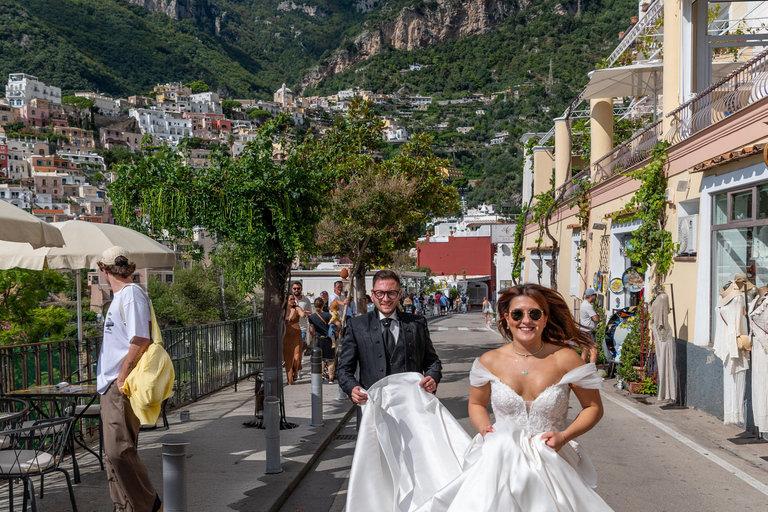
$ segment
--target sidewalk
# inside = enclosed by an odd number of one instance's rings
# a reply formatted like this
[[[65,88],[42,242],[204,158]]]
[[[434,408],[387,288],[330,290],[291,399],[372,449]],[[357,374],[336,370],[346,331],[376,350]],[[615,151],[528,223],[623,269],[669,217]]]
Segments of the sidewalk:
[[[277,510],[345,421],[355,412],[350,400],[337,401],[338,385],[323,384],[324,427],[309,427],[311,416],[310,376],[305,372],[295,386],[285,386],[286,415],[289,422],[298,424],[297,428],[281,431],[282,474],[266,475],[265,430],[242,427],[243,423],[251,419],[254,413],[254,382],[240,381],[237,392],[231,387],[171,412],[168,417],[171,429],[141,432],[139,446],[140,454],[158,491],[162,496],[162,439],[166,436],[183,436],[189,443],[186,462],[188,503],[188,511],[233,511],[264,512]],[[96,459],[90,454],[78,452],[82,482],[74,487],[78,508],[82,512],[104,512],[112,509],[105,472],[100,470]],[[39,499],[39,478],[32,479],[37,493],[37,505],[40,512],[59,512],[71,509],[63,476],[54,474],[45,478],[45,499]],[[8,510],[7,483],[0,484],[0,510]],[[14,485],[14,509],[21,510],[21,485]],[[189,410],[190,421],[180,423],[179,410]],[[68,456],[62,466],[72,474],[71,460]],[[309,369],[309,357],[304,357],[304,368]]]

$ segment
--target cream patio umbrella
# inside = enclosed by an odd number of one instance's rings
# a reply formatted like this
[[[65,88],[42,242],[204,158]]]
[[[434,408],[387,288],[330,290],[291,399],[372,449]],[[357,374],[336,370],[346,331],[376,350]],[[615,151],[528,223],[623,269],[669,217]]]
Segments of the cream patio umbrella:
[[[98,268],[98,262],[104,250],[115,245],[123,246],[129,251],[131,258],[138,268],[173,268],[177,260],[173,251],[151,238],[131,229],[117,225],[93,223],[78,220],[48,224],[63,236],[64,247],[32,249],[31,245],[24,243],[0,242],[0,270],[15,268],[22,268],[34,270],[41,270],[46,267],[53,269],[67,269],[74,270]],[[78,335],[79,346],[82,345],[81,279],[76,279],[77,287]]]
[[[0,201],[0,240],[30,244],[33,248],[46,247],[60,247],[65,244],[60,231],[43,221],[15,206],[4,201]]]

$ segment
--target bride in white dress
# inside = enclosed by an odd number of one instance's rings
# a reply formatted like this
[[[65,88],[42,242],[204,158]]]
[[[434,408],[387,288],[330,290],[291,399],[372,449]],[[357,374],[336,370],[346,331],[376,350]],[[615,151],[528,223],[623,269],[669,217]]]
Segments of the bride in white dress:
[[[471,439],[435,396],[417,386],[422,376],[413,373],[399,374],[382,379],[369,389],[352,466],[346,505],[346,512],[546,512],[553,511],[592,512],[612,511],[593,489],[597,482],[595,469],[574,439],[595,427],[603,413],[599,390],[602,381],[593,364],[585,364],[572,347],[590,348],[592,342],[571,317],[567,304],[557,292],[531,284],[504,289],[498,301],[498,328],[509,343],[475,359],[470,375],[469,417],[479,433]],[[568,403],[571,389],[583,407],[574,421],[567,426]],[[489,403],[494,411],[495,424],[488,413]]]

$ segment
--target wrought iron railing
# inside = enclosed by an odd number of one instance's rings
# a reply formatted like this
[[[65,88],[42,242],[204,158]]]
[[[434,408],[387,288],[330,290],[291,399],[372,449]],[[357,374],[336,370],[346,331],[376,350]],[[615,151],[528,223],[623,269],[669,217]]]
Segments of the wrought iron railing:
[[[556,198],[560,198],[559,200],[563,203],[567,202],[575,196],[579,194],[580,188],[579,182],[585,179],[590,179],[590,173],[589,169],[584,169],[573,176],[557,189],[556,194]]]
[[[736,70],[711,86],[667,115],[672,118],[671,128],[665,136],[670,143],[675,144],[725,119],[740,110],[768,96],[768,50],[765,50]]]
[[[662,119],[657,121],[638,132],[625,142],[616,147],[591,165],[593,183],[599,183],[647,159],[655,146],[661,140],[662,132]]]
[[[195,401],[201,397],[236,383],[239,379],[254,374],[256,365],[243,362],[263,357],[263,329],[261,316],[239,320],[167,330],[162,333],[166,348],[173,361],[176,375],[176,390],[171,402],[175,406]]]
[[[256,365],[245,363],[245,359],[255,359],[263,357],[263,330],[261,317],[252,317],[233,321],[165,330],[163,336],[166,349],[173,360],[176,377],[176,391],[171,401],[172,405],[181,405],[233,384],[255,372]],[[0,394],[33,386],[53,384],[69,378],[73,382],[95,378],[95,368],[102,337],[85,338],[82,349],[84,357],[82,375],[77,375],[78,363],[77,340],[65,340],[0,347]]]

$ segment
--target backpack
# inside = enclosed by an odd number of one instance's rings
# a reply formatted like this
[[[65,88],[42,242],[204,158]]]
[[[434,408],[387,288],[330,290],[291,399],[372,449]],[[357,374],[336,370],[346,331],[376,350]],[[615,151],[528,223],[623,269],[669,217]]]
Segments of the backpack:
[[[127,377],[125,383],[121,389],[129,399],[132,409],[143,425],[155,425],[160,414],[162,402],[172,396],[175,379],[175,373],[171,359],[164,347],[162,336],[151,301],[142,288],[137,286],[146,297],[150,307],[151,323],[151,336],[152,342],[146,350],[135,367]],[[126,325],[125,313],[121,303],[119,303],[119,311],[124,325]]]

